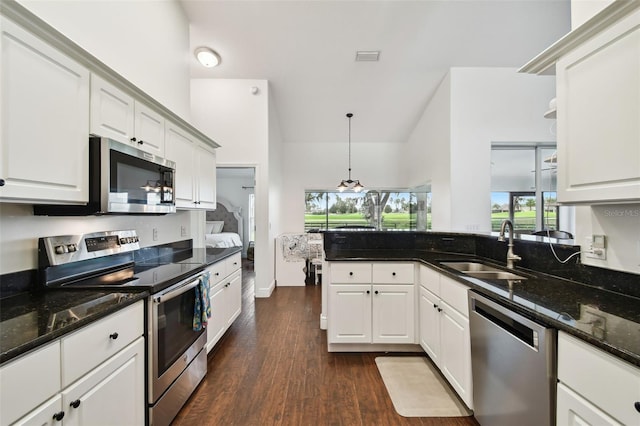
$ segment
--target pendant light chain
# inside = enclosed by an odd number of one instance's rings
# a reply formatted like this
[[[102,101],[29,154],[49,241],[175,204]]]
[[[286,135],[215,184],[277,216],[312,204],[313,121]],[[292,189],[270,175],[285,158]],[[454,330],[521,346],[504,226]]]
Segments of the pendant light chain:
[[[352,180],[351,175],[351,119],[354,115],[351,113],[347,113],[346,115],[348,119],[348,179],[341,181],[337,188],[341,192],[348,190],[352,190],[356,192],[363,191],[364,187],[359,180]]]
[[[352,113],[347,113],[348,121],[348,173],[348,178],[350,182],[351,180],[351,119],[353,115]]]

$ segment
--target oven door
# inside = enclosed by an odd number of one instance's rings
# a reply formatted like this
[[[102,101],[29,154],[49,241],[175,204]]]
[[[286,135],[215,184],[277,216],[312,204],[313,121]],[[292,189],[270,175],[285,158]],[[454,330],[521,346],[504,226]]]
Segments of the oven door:
[[[188,366],[204,347],[206,343],[206,332],[204,328],[198,331],[193,330],[194,308],[196,300],[196,288],[199,284],[202,275],[198,274],[150,297],[149,322],[149,352],[150,356],[149,365],[150,376],[149,380],[150,390],[149,395],[150,403],[157,401],[160,397]]]

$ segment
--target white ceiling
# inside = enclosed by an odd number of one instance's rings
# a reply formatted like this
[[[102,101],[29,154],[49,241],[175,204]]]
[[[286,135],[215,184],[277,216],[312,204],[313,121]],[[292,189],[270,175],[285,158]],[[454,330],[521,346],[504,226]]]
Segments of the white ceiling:
[[[352,112],[352,142],[406,142],[434,91],[450,67],[519,67],[570,30],[570,0],[507,0],[339,1],[314,0],[254,1],[180,0],[191,25],[191,51],[202,45],[210,46],[222,56],[221,66],[208,70],[192,60],[191,76],[197,78],[268,79],[284,142],[299,143],[345,142],[347,138],[347,112]],[[357,50],[381,50],[380,62],[354,62]]]

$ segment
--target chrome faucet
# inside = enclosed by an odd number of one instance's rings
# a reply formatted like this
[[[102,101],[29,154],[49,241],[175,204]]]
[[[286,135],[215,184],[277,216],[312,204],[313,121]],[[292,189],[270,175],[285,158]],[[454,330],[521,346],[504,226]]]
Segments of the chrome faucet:
[[[504,220],[501,225],[498,241],[505,242],[505,229],[509,226],[509,237],[508,244],[507,259],[506,261],[508,269],[514,269],[514,261],[518,261],[522,258],[513,252],[513,238],[514,230],[512,222],[509,220]]]

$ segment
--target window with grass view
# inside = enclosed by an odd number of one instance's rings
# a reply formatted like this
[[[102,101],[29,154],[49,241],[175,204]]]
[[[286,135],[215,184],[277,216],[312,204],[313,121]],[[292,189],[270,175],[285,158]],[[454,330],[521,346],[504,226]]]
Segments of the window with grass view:
[[[430,229],[430,192],[376,191],[370,190],[365,193],[351,193],[332,191],[305,191],[305,230],[315,230],[349,228],[363,228],[383,230],[423,230]]]
[[[555,146],[546,144],[510,145],[503,145],[493,144],[491,155],[491,219],[493,231],[499,231],[502,220],[509,219],[513,222],[516,233],[529,233],[540,230],[558,230],[558,209],[556,203],[556,177]]]

